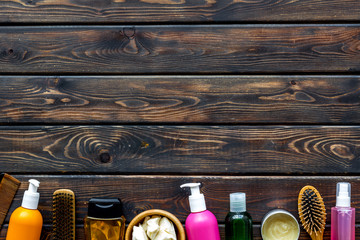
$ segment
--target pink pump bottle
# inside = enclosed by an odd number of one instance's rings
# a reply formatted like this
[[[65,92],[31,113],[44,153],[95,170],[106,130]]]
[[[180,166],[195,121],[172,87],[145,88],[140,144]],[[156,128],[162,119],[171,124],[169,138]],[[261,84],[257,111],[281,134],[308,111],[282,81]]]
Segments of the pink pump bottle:
[[[336,207],[331,208],[331,240],[355,240],[355,209],[350,206],[350,199],[351,187],[350,183],[344,182],[337,183],[336,203]]]
[[[181,188],[188,187],[191,189],[191,195],[189,196],[189,200],[191,213],[187,218],[185,223],[185,227],[188,240],[220,240],[220,236],[219,232],[218,223],[216,218],[213,213],[206,209],[205,199],[203,194],[200,193],[200,183],[188,183],[180,186]]]

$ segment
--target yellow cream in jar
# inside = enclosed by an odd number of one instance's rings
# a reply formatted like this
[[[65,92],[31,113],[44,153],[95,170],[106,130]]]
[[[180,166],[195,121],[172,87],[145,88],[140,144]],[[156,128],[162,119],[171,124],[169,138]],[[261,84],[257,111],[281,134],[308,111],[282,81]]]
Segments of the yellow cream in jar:
[[[299,235],[299,226],[296,220],[291,216],[287,214],[282,212],[278,212],[266,218],[262,225],[262,236],[264,240],[297,240]]]

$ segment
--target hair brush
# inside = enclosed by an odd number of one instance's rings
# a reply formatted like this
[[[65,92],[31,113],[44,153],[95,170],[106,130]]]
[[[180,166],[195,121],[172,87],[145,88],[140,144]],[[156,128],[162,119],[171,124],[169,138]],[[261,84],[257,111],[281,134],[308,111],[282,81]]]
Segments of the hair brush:
[[[322,198],[318,191],[312,186],[306,186],[301,189],[299,194],[298,201],[298,210],[301,223],[304,228],[310,236],[312,240],[322,240],[325,227],[326,219],[326,212],[324,203]]]
[[[74,192],[68,189],[58,189],[53,194],[53,240],[75,240],[75,197]]]

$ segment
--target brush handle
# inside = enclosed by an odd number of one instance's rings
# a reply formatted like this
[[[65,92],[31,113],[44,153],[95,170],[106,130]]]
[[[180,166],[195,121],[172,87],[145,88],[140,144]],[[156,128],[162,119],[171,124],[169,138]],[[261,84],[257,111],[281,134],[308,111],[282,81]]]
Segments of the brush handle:
[[[322,233],[317,235],[315,234],[311,236],[312,240],[323,240],[323,231]]]

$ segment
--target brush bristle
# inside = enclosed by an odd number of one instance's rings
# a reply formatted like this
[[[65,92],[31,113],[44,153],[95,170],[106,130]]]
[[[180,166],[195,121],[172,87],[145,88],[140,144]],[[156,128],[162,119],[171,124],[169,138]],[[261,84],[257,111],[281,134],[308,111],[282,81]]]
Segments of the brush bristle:
[[[314,233],[317,235],[323,233],[325,227],[326,217],[326,212],[324,203],[318,191],[314,187],[310,186],[305,186],[300,192],[298,202],[298,207],[300,219],[303,226],[306,231],[311,235]]]
[[[74,193],[70,190],[66,189],[61,189],[54,192],[53,197],[53,240],[75,240],[75,197]]]

